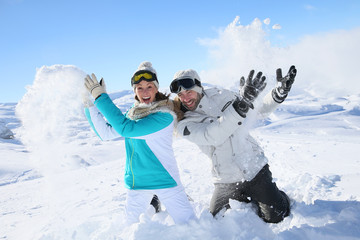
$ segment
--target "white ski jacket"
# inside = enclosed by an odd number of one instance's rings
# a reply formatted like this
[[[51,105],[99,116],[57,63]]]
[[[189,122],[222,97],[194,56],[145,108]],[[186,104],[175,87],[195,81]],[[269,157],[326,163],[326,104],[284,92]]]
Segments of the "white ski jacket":
[[[177,132],[186,139],[197,144],[204,153],[209,156],[212,161],[212,172],[214,183],[229,183],[249,181],[267,164],[267,159],[264,154],[263,151],[254,138],[250,136],[247,127],[243,126],[247,119],[242,118],[233,108],[232,103],[237,95],[235,92],[223,89],[211,88],[204,91],[204,95],[195,110],[186,112],[183,120],[180,121],[177,126]],[[279,104],[274,101],[270,93],[264,97],[262,105],[254,110],[249,109],[247,116],[254,115],[254,111],[258,112],[256,117],[267,117]]]

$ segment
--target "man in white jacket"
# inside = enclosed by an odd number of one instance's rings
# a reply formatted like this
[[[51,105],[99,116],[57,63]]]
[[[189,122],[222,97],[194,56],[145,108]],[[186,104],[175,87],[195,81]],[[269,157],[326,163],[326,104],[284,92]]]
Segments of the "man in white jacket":
[[[254,109],[253,102],[266,85],[265,76],[260,72],[254,77],[253,69],[246,80],[242,77],[240,82],[241,90],[237,93],[223,89],[212,88],[204,90],[201,84],[200,78],[196,71],[191,69],[176,72],[170,87],[171,92],[176,94],[181,103],[181,108],[185,113],[184,118],[177,124],[177,132],[185,138],[195,143],[212,161],[212,172],[215,188],[210,205],[210,211],[214,216],[224,209],[229,209],[229,198],[244,202],[251,203],[257,208],[257,213],[265,222],[278,223],[290,214],[290,204],[289,199],[285,193],[279,190],[273,181],[271,172],[269,168],[268,161],[259,145],[242,126],[250,112],[256,110],[260,116],[264,117],[271,113],[287,96],[295,79],[296,71],[295,67],[291,66],[287,75],[283,78],[281,69],[276,70],[278,85],[264,97],[262,105]]]

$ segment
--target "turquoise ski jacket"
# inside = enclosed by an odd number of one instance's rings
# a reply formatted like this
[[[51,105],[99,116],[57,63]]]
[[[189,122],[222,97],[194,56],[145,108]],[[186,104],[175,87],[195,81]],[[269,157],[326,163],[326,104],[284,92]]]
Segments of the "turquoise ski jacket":
[[[85,109],[85,113],[90,124],[99,137],[103,140],[107,140],[121,136],[125,138],[126,155],[125,174],[124,179],[126,187],[130,189],[159,189],[175,187],[180,184],[180,177],[172,146],[173,131],[175,119],[175,114],[170,110],[168,106],[163,106],[149,108],[144,117],[132,119],[129,118],[129,113],[131,109],[124,115],[121,111],[112,101],[107,94],[102,94],[95,102],[95,106]],[[141,106],[146,110],[146,104]]]

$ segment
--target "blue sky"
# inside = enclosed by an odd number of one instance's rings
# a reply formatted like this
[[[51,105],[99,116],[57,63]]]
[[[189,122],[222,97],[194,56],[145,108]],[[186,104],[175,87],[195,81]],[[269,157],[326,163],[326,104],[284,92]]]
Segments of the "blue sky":
[[[25,86],[33,83],[37,68],[58,64],[74,65],[87,73],[93,72],[105,79],[109,92],[124,89],[130,89],[130,79],[140,62],[146,60],[151,61],[158,74],[161,87],[167,87],[176,71],[189,68],[205,71],[212,67],[209,63],[209,47],[200,44],[200,39],[218,39],[219,29],[225,29],[238,15],[242,25],[249,25],[256,17],[262,21],[267,18],[271,19],[269,26],[280,24],[282,28],[269,34],[271,44],[285,47],[295,44],[305,37],[313,35],[341,30],[349,31],[360,27],[360,0],[339,1],[332,0],[308,1],[243,1],[239,0],[205,1],[186,0],[176,1],[144,1],[112,1],[40,0],[0,0],[0,74],[1,78],[0,103],[19,101],[26,92]]]

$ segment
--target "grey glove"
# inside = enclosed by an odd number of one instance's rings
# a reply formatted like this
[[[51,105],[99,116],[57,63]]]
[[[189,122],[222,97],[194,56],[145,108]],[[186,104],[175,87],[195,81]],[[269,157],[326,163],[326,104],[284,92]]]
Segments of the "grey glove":
[[[277,87],[275,87],[272,91],[272,96],[274,100],[278,103],[282,103],[286,98],[288,94],[291,89],[293,82],[294,82],[297,71],[295,67],[296,66],[291,66],[286,76],[282,77],[282,71],[279,67],[276,72],[277,77]]]
[[[266,77],[262,76],[262,72],[258,72],[255,78],[253,80],[254,70],[251,70],[246,81],[244,77],[241,77],[240,82],[240,93],[241,99],[237,97],[232,104],[237,113],[242,117],[245,118],[249,108],[253,109],[254,107],[252,102],[256,99],[259,94],[263,91],[266,86],[266,81],[265,83]]]
[[[88,108],[94,105],[92,99],[92,98],[88,91],[83,91],[82,94],[82,101],[85,108]]]
[[[84,84],[86,88],[96,100],[102,93],[106,93],[106,87],[103,78],[100,81],[100,83],[98,82],[96,76],[92,72],[92,76],[87,75],[84,80],[85,80]]]

